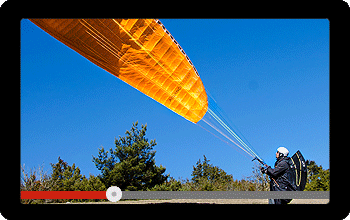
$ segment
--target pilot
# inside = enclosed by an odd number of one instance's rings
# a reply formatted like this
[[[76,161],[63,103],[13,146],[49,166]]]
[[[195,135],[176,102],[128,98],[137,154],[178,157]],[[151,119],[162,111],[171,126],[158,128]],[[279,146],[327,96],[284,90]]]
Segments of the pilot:
[[[270,191],[295,191],[294,187],[291,183],[290,178],[290,170],[291,160],[288,156],[289,152],[285,147],[280,147],[277,149],[276,156],[276,161],[273,170],[270,166],[262,167],[261,168],[262,173],[266,173],[270,178]],[[289,203],[292,199],[269,199],[269,204],[285,204]]]

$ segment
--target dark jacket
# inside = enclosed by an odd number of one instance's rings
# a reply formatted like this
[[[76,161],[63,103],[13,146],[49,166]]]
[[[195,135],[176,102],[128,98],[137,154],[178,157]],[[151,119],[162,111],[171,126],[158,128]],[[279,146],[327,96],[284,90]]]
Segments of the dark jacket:
[[[293,190],[289,178],[290,180],[289,172],[288,172],[290,168],[290,163],[291,161],[289,157],[279,157],[275,163],[275,166],[273,170],[271,167],[267,167],[266,174],[270,176],[270,191],[280,191]]]

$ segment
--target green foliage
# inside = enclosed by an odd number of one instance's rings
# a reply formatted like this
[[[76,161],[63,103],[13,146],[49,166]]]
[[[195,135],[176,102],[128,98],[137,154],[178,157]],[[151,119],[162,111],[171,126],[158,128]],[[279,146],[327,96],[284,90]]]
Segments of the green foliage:
[[[80,173],[80,168],[76,167],[74,163],[71,167],[59,157],[57,164],[51,164],[52,170],[51,178],[50,180],[52,184],[51,190],[54,191],[106,191],[107,188],[105,186],[98,177],[96,177],[90,174],[89,180]],[[65,202],[69,201],[71,202],[94,201],[99,201],[97,200],[90,200],[84,199],[74,200],[68,199],[70,200],[55,200],[52,202]]]
[[[307,182],[305,187],[305,191],[329,191],[330,189],[330,169],[324,170],[321,165],[319,166],[314,162],[316,161],[311,161],[307,160],[306,162],[307,168]]]
[[[115,149],[111,148],[108,152],[103,147],[99,149],[99,153],[97,157],[93,157],[93,161],[97,169],[101,171],[100,178],[107,188],[113,185],[117,186],[123,190],[147,190],[166,181],[168,176],[164,175],[166,168],[160,165],[159,167],[155,165],[155,159],[154,159],[156,151],[153,151],[153,147],[156,146],[156,141],[151,139],[150,143],[146,137],[147,125],[142,125],[140,131],[138,128],[138,122],[132,124],[133,125],[130,131],[126,131],[125,137],[118,136],[120,137],[115,140]]]
[[[59,156],[58,161],[59,162],[55,164],[51,164],[52,170],[51,180],[53,183],[52,191],[72,191],[79,190],[81,186],[81,183],[83,179],[83,177],[80,173],[80,169],[73,164],[72,166],[69,166],[67,162],[64,162]]]
[[[192,176],[192,180],[176,180],[170,176],[170,181],[165,182],[152,188],[151,190],[158,191],[156,190],[163,191],[249,191],[264,190],[268,190],[268,178],[264,177],[259,168],[257,167],[253,167],[253,175],[241,180],[233,180],[232,175],[227,174],[224,170],[214,165],[209,163],[211,161],[204,156],[203,162],[200,158],[193,167]]]
[[[185,190],[184,186],[180,180],[176,180],[172,177],[170,177],[170,180],[165,182],[161,184],[156,185],[152,188],[148,190],[152,191],[185,191]]]
[[[26,172],[23,165],[22,167],[21,186],[21,191],[106,191],[106,188],[99,178],[92,175],[88,179],[80,173],[80,169],[74,165],[70,166],[59,157],[57,164],[51,164],[52,172],[50,176],[43,172],[42,167],[37,170],[30,170],[30,173]],[[26,199],[21,202],[25,204],[50,203],[71,202],[96,201],[100,200],[89,200],[83,199],[75,200],[69,199],[51,200],[45,200],[41,199],[37,200]]]
[[[87,180],[87,184],[83,184],[84,188],[81,188],[82,191],[106,191],[107,189],[103,183],[100,179],[100,178],[93,176],[95,175],[90,174],[88,181],[85,177],[85,180]]]
[[[207,159],[205,155],[203,155],[204,157],[203,163],[199,158],[199,161],[197,161],[196,166],[193,166],[193,170],[191,176],[192,176],[192,180],[194,184],[194,189],[202,191],[202,190],[206,191],[221,190],[227,190],[230,184],[233,180],[233,179],[232,175],[228,175],[225,171],[220,168],[209,163],[211,161]]]

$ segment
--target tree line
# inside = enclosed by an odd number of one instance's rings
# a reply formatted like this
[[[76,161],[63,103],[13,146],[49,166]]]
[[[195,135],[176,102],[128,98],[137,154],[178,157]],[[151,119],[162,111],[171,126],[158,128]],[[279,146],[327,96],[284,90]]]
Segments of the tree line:
[[[152,149],[157,145],[155,140],[148,140],[146,137],[147,125],[142,125],[140,130],[138,126],[138,122],[132,124],[133,125],[130,131],[127,130],[124,137],[115,138],[115,147],[107,150],[102,147],[98,150],[98,156],[93,156],[92,161],[100,172],[98,176],[91,175],[87,178],[74,163],[71,166],[58,156],[58,163],[51,164],[52,171],[50,175],[46,174],[42,168],[34,170],[26,171],[24,166],[22,166],[21,182],[21,191],[105,191],[111,186],[118,186],[123,191],[143,190],[158,191],[269,191],[269,180],[267,176],[262,174],[258,166],[253,166],[251,176],[240,180],[234,180],[232,175],[228,174],[222,169],[210,163],[210,161],[204,154],[202,161],[200,158],[193,167],[191,179],[176,179],[165,173],[166,168],[161,165],[157,166],[154,159],[156,151]],[[308,179],[305,190],[316,191],[329,191],[329,180],[330,173],[329,169],[325,170],[314,162],[307,160],[308,174]],[[22,200],[22,203],[74,202],[93,201],[101,201],[99,200]]]

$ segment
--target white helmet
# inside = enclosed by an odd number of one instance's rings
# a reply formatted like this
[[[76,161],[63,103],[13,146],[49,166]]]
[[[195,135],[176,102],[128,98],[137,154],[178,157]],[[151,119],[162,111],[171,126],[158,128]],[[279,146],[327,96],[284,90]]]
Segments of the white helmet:
[[[284,155],[282,156],[288,156],[289,152],[288,149],[287,149],[284,147],[279,147],[277,150],[277,152],[281,153],[282,154]]]

